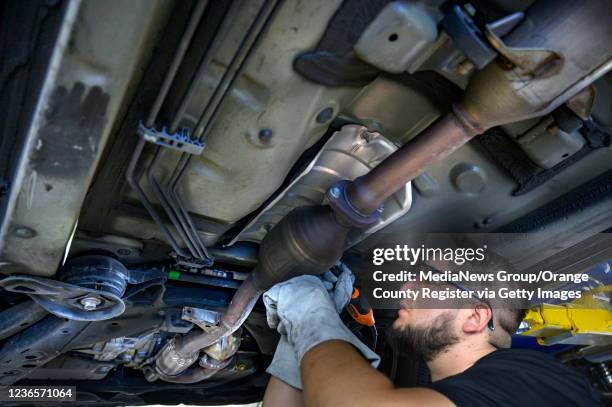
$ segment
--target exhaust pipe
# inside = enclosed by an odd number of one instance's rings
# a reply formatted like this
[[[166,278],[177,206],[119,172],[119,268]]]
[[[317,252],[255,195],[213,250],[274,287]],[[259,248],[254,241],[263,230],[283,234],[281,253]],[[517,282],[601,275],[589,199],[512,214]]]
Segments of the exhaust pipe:
[[[364,228],[376,222],[380,207],[387,198],[416,177],[428,166],[443,159],[474,137],[492,127],[547,114],[576,95],[612,68],[612,27],[607,20],[608,4],[606,0],[561,1],[547,0],[538,2],[530,8],[524,20],[502,41],[495,33],[495,25],[488,26],[487,37],[502,56],[474,75],[460,103],[421,134],[398,150],[367,174],[352,181],[341,181],[328,190],[329,206],[315,206],[298,208],[291,212],[267,234],[260,249],[258,266],[237,291],[220,324],[213,331],[196,333],[176,339],[163,350],[156,362],[156,369],[162,376],[178,376],[197,359],[199,351],[235,331],[245,320],[262,292],[279,282],[304,274],[322,274],[341,257],[347,234],[351,227]]]

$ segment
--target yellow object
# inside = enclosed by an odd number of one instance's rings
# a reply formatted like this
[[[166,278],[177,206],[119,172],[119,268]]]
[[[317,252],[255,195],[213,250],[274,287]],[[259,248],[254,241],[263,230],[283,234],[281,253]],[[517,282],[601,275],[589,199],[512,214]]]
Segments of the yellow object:
[[[529,325],[529,329],[520,334],[528,336],[535,336],[541,345],[564,344],[574,344],[587,345],[612,343],[612,309],[609,300],[612,289],[612,285],[607,285],[585,292],[581,298],[570,303],[561,305],[543,304],[531,307],[523,320]]]

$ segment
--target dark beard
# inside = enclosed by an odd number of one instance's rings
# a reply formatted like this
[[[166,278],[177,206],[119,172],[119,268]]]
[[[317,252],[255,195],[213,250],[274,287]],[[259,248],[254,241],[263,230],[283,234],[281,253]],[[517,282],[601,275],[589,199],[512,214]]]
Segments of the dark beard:
[[[387,339],[390,345],[398,352],[402,354],[415,354],[419,355],[426,361],[431,361],[442,352],[450,346],[458,342],[458,338],[451,332],[452,321],[454,320],[454,316],[449,313],[440,315],[433,320],[431,325],[426,327],[413,327],[395,328],[391,325],[387,331]]]

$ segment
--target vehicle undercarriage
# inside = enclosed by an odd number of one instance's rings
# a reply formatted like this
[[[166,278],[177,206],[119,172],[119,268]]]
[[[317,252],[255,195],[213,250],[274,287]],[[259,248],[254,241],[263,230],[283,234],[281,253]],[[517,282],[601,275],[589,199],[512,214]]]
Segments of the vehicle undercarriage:
[[[2,114],[0,149],[0,341],[0,385],[23,384],[76,385],[82,405],[193,404],[227,404],[260,400],[278,334],[267,326],[260,294],[277,282],[302,274],[321,274],[341,259],[364,279],[372,249],[421,233],[508,234],[503,253],[520,271],[556,263],[566,273],[588,270],[611,259],[612,201],[612,75],[612,34],[605,1],[438,1],[401,2],[356,0],[110,1],[9,1],[0,6],[0,99]],[[604,395],[612,392],[609,337],[567,358],[592,376]],[[397,364],[382,338],[377,348],[384,356],[381,369],[396,373]],[[379,331],[394,318],[389,310],[376,310]]]

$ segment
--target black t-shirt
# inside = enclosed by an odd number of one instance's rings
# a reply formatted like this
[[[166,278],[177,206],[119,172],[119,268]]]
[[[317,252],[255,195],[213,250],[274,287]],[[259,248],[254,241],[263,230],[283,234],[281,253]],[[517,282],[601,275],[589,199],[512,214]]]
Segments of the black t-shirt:
[[[464,372],[430,384],[429,387],[443,394],[458,406],[597,406],[602,405],[598,395],[584,376],[549,355],[536,351],[520,349],[505,349],[495,351],[483,357]]]

